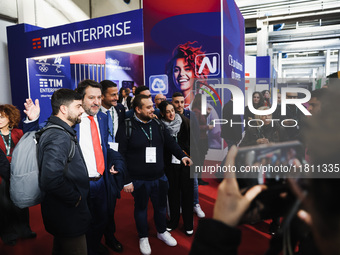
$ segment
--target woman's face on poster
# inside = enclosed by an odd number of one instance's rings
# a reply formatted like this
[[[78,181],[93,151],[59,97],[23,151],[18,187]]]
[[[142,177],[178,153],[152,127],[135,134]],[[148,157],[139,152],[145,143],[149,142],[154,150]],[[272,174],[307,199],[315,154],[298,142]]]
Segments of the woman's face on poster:
[[[176,60],[176,61],[173,72],[174,72],[174,79],[176,83],[176,85],[182,90],[180,91],[185,91],[191,89],[192,87],[193,79],[195,76],[194,77],[194,72],[191,66],[186,62],[184,58],[180,58]]]

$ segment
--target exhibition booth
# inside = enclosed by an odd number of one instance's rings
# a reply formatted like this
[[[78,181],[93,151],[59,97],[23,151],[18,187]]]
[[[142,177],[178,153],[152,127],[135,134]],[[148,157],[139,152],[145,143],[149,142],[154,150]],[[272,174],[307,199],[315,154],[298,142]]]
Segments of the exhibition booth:
[[[184,3],[178,0],[160,1],[144,0],[142,9],[93,19],[45,29],[27,24],[21,24],[7,27],[9,60],[13,104],[22,109],[26,98],[39,99],[42,107],[41,120],[45,119],[51,114],[50,97],[56,89],[63,88],[75,89],[80,80],[91,79],[98,81],[108,79],[117,83],[119,88],[127,88],[144,85],[148,86],[153,96],[160,93],[170,98],[173,93],[179,91],[184,94],[187,107],[192,100],[192,91],[200,91],[206,98],[207,104],[221,117],[222,107],[230,98],[230,91],[220,87],[224,83],[236,85],[244,93],[248,84],[244,79],[246,74],[253,73],[245,70],[245,36],[243,16],[233,0],[216,0],[207,2],[202,0],[189,0]],[[192,67],[196,84],[190,86],[190,91],[181,83],[175,73],[176,52],[185,51],[196,65]],[[270,76],[269,62],[268,58],[260,61],[256,75],[266,62],[265,78]],[[219,149],[224,147],[220,141],[215,147]],[[140,54],[133,54],[137,50]]]

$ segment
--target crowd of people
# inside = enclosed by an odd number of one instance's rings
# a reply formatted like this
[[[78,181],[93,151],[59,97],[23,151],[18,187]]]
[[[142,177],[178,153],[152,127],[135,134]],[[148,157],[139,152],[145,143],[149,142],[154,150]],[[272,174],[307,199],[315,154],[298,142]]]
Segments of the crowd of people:
[[[115,204],[122,190],[133,195],[135,202],[134,214],[138,235],[140,239],[139,247],[143,254],[151,254],[151,249],[148,239],[147,206],[150,199],[154,207],[154,215],[158,238],[171,247],[178,244],[169,232],[177,228],[182,210],[185,232],[188,236],[193,235],[193,213],[202,218],[206,217],[198,202],[198,183],[190,178],[190,120],[183,115],[184,98],[181,93],[175,94],[176,104],[166,101],[164,96],[157,96],[155,101],[161,101],[155,111],[149,89],[145,85],[136,88],[131,110],[126,109],[119,101],[119,93],[117,85],[113,81],[105,80],[99,83],[92,80],[84,80],[79,83],[75,91],[68,89],[60,89],[51,96],[52,114],[48,120],[40,120],[40,106],[38,100],[27,99],[24,104],[26,117],[23,121],[23,131],[16,128],[21,120],[19,109],[12,105],[3,105],[0,109],[0,125],[3,142],[1,150],[5,156],[1,169],[2,185],[9,182],[9,165],[12,152],[23,133],[38,130],[45,126],[58,125],[63,129],[50,128],[43,133],[39,141],[38,160],[41,174],[39,180],[44,196],[41,206],[42,216],[46,231],[54,236],[53,247],[53,254],[107,254],[107,247],[117,252],[122,252],[123,246],[115,237],[116,224],[114,220]],[[3,221],[1,228],[1,236],[5,244],[14,245],[18,238],[33,238],[37,235],[30,229],[28,219],[28,208],[20,209],[13,206],[17,213],[1,211],[4,220],[11,216],[12,221]],[[74,140],[76,144],[74,156],[69,160],[69,154]],[[103,235],[106,246],[100,243]],[[7,200],[10,200],[7,185]]]
[[[207,109],[208,115],[202,114],[201,94],[197,92],[191,105],[185,103],[187,96],[175,91],[170,101],[162,94],[156,96],[154,105],[148,86],[135,87],[133,99],[125,89],[118,90],[117,84],[108,80],[100,81],[82,80],[75,90],[59,89],[51,97],[52,113],[48,120],[40,120],[40,108],[38,100],[27,99],[24,105],[26,117],[23,122],[23,131],[17,128],[21,119],[19,110],[14,105],[0,105],[0,127],[1,189],[2,203],[0,232],[3,242],[8,245],[15,245],[18,238],[33,238],[37,236],[29,226],[28,208],[18,209],[10,200],[8,188],[11,157],[14,148],[25,132],[38,130],[44,126],[57,125],[60,129],[50,129],[43,133],[39,141],[40,186],[45,195],[41,204],[42,216],[46,231],[53,235],[53,254],[107,254],[107,247],[120,253],[124,246],[115,238],[116,224],[114,218],[117,200],[121,195],[121,191],[131,193],[134,199],[134,215],[139,241],[139,247],[142,254],[151,254],[147,217],[149,199],[153,205],[157,237],[169,246],[176,246],[177,242],[170,232],[177,228],[182,214],[185,235],[194,235],[193,216],[194,212],[201,218],[206,217],[199,204],[198,184],[207,185],[198,172],[191,178],[190,165],[203,165],[209,146],[209,135],[215,127],[210,123],[209,115],[213,114],[213,109]],[[228,147],[228,155],[222,164],[233,165],[239,147],[299,140],[304,144],[306,161],[317,164],[339,164],[337,155],[339,151],[337,107],[340,93],[335,84],[313,91],[306,107],[313,117],[303,118],[296,105],[288,105],[286,117],[276,111],[272,114],[253,114],[246,106],[244,119],[258,121],[263,124],[246,126],[243,131],[241,125],[232,127],[226,125],[221,127],[219,139],[225,141]],[[236,254],[241,236],[237,226],[257,195],[268,188],[264,185],[257,185],[241,193],[235,176],[229,176],[220,183],[213,218],[201,221],[194,239],[191,254]],[[301,219],[310,225],[321,254],[337,254],[340,248],[336,244],[338,233],[338,209],[333,200],[339,186],[337,180],[311,180],[308,184],[308,198],[301,197],[301,188],[295,181],[292,185],[305,210],[297,212]],[[253,108],[265,111],[271,107],[270,91],[252,93]],[[233,115],[233,98],[223,106],[222,118],[238,120],[239,116]],[[284,127],[268,120],[273,118],[282,120],[287,118],[299,121],[299,127]],[[182,63],[173,62],[177,71],[174,77],[181,77],[183,70],[177,67]],[[279,217],[272,217],[276,225],[272,233],[276,234],[280,226]],[[69,158],[71,147],[75,141],[75,152],[73,158]],[[297,93],[287,93],[287,98],[298,97]],[[104,235],[106,247],[100,243]],[[183,79],[175,78],[180,81],[185,85]]]

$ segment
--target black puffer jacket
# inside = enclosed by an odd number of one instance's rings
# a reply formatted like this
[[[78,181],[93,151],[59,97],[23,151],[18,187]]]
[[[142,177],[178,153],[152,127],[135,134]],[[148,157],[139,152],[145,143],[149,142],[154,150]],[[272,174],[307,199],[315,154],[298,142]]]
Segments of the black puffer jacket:
[[[75,154],[71,162],[67,163],[72,141],[69,135],[76,137],[76,133],[69,125],[56,116],[51,116],[48,121],[47,125],[55,124],[63,127],[69,134],[62,130],[56,129],[50,129],[44,132],[40,138],[39,147],[40,179],[40,185],[45,194],[41,207],[43,219],[46,230],[54,236],[69,237],[74,237],[82,235],[87,232],[91,217],[87,202],[89,187],[88,173],[79,144],[76,142]],[[78,205],[79,197],[82,197]]]

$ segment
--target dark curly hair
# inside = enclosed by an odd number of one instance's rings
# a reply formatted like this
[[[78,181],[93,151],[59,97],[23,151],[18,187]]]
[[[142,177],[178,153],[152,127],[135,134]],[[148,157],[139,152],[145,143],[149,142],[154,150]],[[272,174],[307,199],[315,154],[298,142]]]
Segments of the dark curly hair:
[[[20,123],[21,117],[20,112],[18,108],[12,105],[8,104],[3,104],[5,105],[0,105],[0,114],[3,115],[9,119],[9,127],[12,128],[18,127],[19,121]]]
[[[205,79],[206,79],[209,72],[208,68],[205,67],[200,75],[197,75],[195,71],[195,64],[199,67],[201,66],[204,56],[205,58],[205,54],[206,53],[201,50],[202,47],[193,47],[192,45],[198,42],[195,41],[193,42],[188,41],[187,43],[178,45],[174,50],[172,54],[172,58],[170,59],[166,65],[166,72],[168,76],[172,78],[168,79],[173,82],[178,89],[178,85],[174,78],[174,68],[176,64],[177,59],[184,58],[193,71],[194,74],[196,78]],[[198,57],[196,56],[201,55]]]

